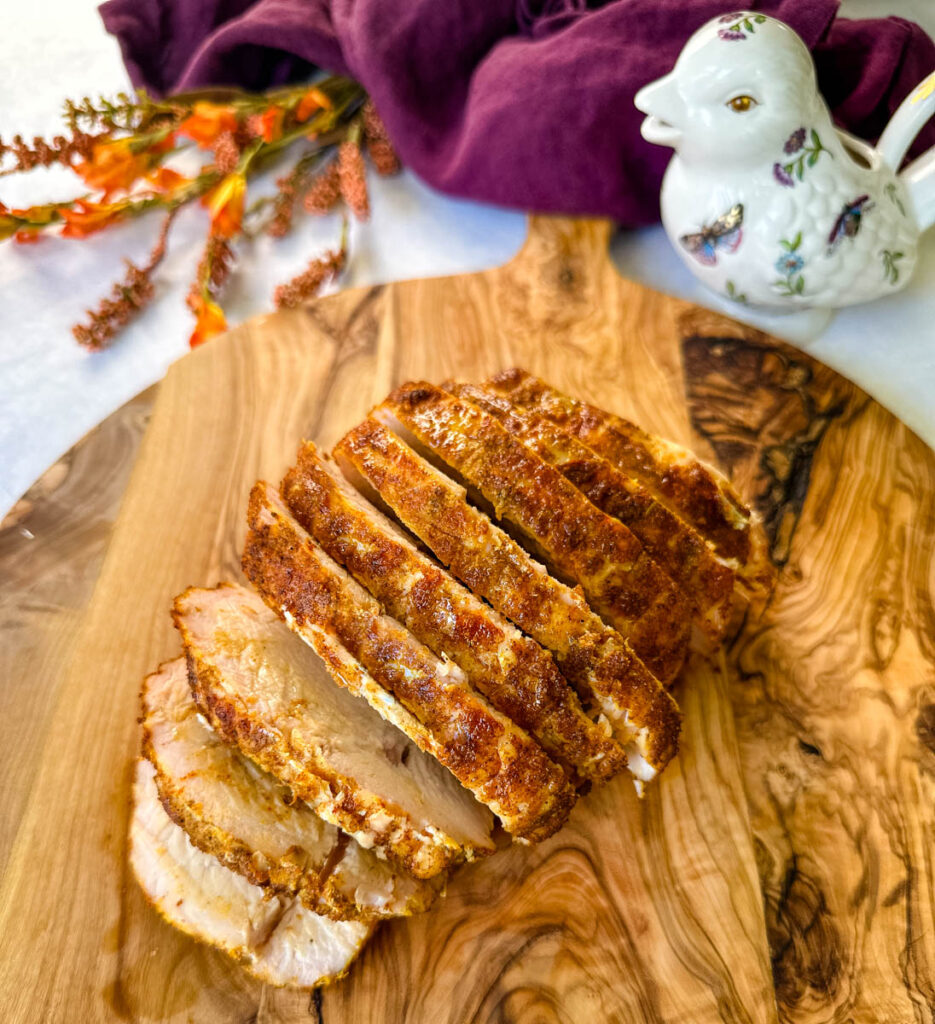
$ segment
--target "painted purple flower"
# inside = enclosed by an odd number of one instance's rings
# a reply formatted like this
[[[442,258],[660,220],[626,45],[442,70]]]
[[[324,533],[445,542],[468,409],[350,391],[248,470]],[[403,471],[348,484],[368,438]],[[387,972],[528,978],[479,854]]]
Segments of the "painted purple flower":
[[[744,40],[746,37],[743,32],[724,29],[720,29],[717,34],[721,39],[730,41],[733,40]]]
[[[794,181],[792,177],[784,167],[777,162],[773,166],[773,175],[777,182],[784,186],[790,187],[794,186]]]
[[[805,142],[806,134],[806,127],[801,127],[793,133],[784,144],[784,152],[787,154],[792,154],[801,150]]]
[[[743,18],[745,12],[736,12],[723,15],[718,19],[718,23],[723,24],[729,24],[738,21]]]
[[[780,274],[787,276],[791,276],[801,270],[804,265],[804,259],[795,252],[786,252],[780,256],[775,265]]]

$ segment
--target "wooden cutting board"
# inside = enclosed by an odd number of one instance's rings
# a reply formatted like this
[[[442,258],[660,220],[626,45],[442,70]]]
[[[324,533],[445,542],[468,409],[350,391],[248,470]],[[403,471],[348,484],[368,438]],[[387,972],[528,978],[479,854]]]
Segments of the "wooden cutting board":
[[[893,418],[832,372],[757,332],[621,280],[607,258],[608,224],[535,218],[524,251],[498,271],[344,292],[301,310],[254,320],[175,364],[162,386],[49,729],[0,888],[0,999],[14,1021],[514,1022],[775,1021],[773,969],[784,1019],[922,1021],[935,992],[931,846],[935,816],[935,614],[932,609],[935,458]],[[168,618],[169,601],[183,586],[237,577],[246,494],[258,475],[277,481],[303,436],[330,444],[396,383],[412,377],[480,376],[515,363],[721,461],[766,515],[782,580],[765,618],[745,630],[718,664],[693,663],[677,690],[686,717],[681,756],[642,803],[623,779],[584,800],[560,835],[532,850],[515,848],[457,875],[444,902],[425,916],[384,926],[346,980],[313,997],[262,987],[217,954],[179,935],[155,917],[128,874],[125,852],[130,767],[138,745],[136,694],[141,676],[178,649]]]

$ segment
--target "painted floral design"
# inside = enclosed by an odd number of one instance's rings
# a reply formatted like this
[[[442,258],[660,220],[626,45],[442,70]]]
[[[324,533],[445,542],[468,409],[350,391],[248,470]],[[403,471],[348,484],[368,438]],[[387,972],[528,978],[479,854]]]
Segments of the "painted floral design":
[[[726,292],[729,299],[739,304],[746,305],[748,301],[746,294],[738,291],[735,284],[732,280],[728,279],[726,282]]]
[[[782,239],[779,244],[783,249],[774,266],[781,277],[772,283],[780,295],[787,297],[802,296],[805,288],[805,279],[802,273],[806,262],[799,250],[802,242],[802,233],[798,232],[792,240]]]
[[[884,279],[891,285],[896,285],[900,276],[900,269],[897,263],[905,257],[903,252],[885,249],[880,252],[883,267]]]
[[[785,154],[790,155],[798,152],[804,147],[807,132],[805,127],[799,127],[789,138],[784,145],[783,150]]]
[[[767,19],[761,14],[751,15],[741,13],[722,16],[718,22],[727,26],[718,30],[718,35],[721,39],[729,41],[743,40],[750,34],[755,33],[755,25],[764,23]]]
[[[814,167],[822,153],[833,158],[833,154],[823,145],[815,129],[808,130],[803,126],[794,131],[785,142],[783,148],[784,154],[793,158],[787,162],[775,162],[772,170],[775,181],[786,187],[793,187],[797,180],[801,181],[807,168]]]
[[[903,217],[906,217],[906,209],[897,192],[897,187],[895,183],[891,182],[886,184],[884,191],[891,202],[896,206]]]

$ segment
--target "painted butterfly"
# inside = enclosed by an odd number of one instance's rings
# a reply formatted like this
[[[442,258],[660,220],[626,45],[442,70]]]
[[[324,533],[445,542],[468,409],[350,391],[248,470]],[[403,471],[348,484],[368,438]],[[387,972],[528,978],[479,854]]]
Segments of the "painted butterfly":
[[[704,266],[713,266],[717,264],[717,250],[732,254],[740,244],[742,238],[743,204],[736,204],[728,211],[719,217],[710,225],[704,225],[699,232],[682,235],[679,240],[682,246]]]
[[[828,239],[828,247],[827,252],[829,256],[844,238],[851,238],[856,236],[860,228],[863,214],[872,209],[874,204],[869,202],[869,195],[865,194],[846,204],[836,220]]]

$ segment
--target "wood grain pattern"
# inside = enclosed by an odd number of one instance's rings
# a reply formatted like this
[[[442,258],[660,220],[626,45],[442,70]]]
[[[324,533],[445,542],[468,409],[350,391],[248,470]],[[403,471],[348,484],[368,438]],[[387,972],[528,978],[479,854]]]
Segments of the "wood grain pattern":
[[[732,689],[766,905],[777,997],[785,1018],[796,1021],[925,1022],[935,1019],[935,896],[931,861],[935,831],[935,478],[933,453],[893,417],[831,371],[756,334],[696,312],[682,321],[689,403],[696,427],[749,493],[754,490],[771,532],[773,557],[784,568],[767,617],[740,637],[727,657],[736,683]]]
[[[469,276],[343,293],[300,311],[251,323],[175,366],[164,384],[51,724],[33,726],[47,743],[3,797],[24,810],[0,892],[0,992],[10,1020],[499,1021],[769,1021],[774,1019],[767,953],[727,693],[735,714],[783,1021],[921,1021],[933,1019],[932,773],[935,769],[933,573],[935,457],[889,414],[823,366],[755,332],[620,280],[606,258],[607,225],[536,219],[525,250],[506,268]],[[767,515],[782,582],[764,618],[740,635],[721,666],[694,665],[679,691],[688,719],[682,754],[651,799],[639,804],[621,783],[587,799],[564,831],[534,851],[514,850],[460,874],[439,911],[384,928],[347,981],[312,998],[265,988],[155,919],[126,875],[123,844],[138,678],[174,648],[166,599],[188,582],[212,582],[237,567],[247,489],[257,474],[277,480],[302,435],[329,444],[374,401],[406,377],[480,376],[515,362],[707,454],[726,466]],[[21,687],[9,703],[24,722],[38,697]],[[29,587],[21,573],[7,608]],[[30,612],[47,629],[58,612]],[[26,648],[17,670],[33,668]]]

